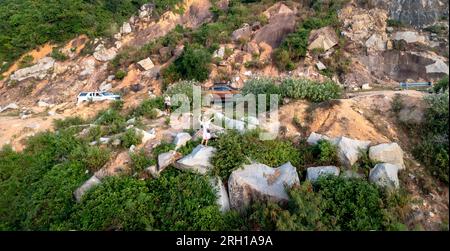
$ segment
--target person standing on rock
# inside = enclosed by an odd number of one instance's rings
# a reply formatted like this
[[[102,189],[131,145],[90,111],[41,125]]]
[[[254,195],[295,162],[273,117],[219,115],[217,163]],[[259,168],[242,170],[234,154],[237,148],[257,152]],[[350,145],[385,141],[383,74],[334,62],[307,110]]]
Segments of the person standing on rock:
[[[170,96],[166,96],[164,99],[164,105],[166,114],[170,114],[171,110],[171,100]]]
[[[208,141],[211,137],[210,128],[211,121],[214,119],[212,118],[208,120],[204,121],[201,118],[201,114],[198,119],[199,122],[201,126],[202,136],[201,146],[202,145],[204,144],[206,147],[208,143]]]

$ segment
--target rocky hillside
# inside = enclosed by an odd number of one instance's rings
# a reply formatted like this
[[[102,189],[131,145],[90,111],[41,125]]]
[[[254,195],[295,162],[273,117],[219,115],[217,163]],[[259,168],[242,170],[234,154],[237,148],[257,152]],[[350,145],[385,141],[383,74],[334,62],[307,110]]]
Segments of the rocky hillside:
[[[0,158],[1,182],[6,191],[0,200],[0,229],[29,230],[307,230],[384,230],[401,229],[448,230],[448,133],[448,43],[448,1],[384,1],[380,0],[288,1],[185,0],[147,3],[127,9],[113,33],[96,36],[82,30],[57,43],[47,40],[18,58],[1,66],[0,93]],[[269,113],[270,119],[249,116],[235,117],[224,113],[222,106],[202,106],[202,112],[215,117],[209,146],[200,145],[199,135],[193,127],[188,130],[181,125],[195,125],[197,120],[190,112],[174,118],[163,111],[163,94],[189,93],[195,85],[205,90],[217,83],[226,83],[246,94],[280,94],[279,111]],[[76,102],[79,92],[97,90],[113,92],[122,95],[121,102]],[[399,90],[399,82],[432,82],[435,88],[429,91]],[[264,141],[255,136],[259,130],[276,135],[275,139]],[[298,211],[306,204],[314,214],[305,215]],[[365,203],[357,199],[361,193],[367,198]],[[235,130],[228,130],[226,125],[235,125]],[[277,216],[269,219],[268,210]],[[295,206],[287,209],[286,201]]]

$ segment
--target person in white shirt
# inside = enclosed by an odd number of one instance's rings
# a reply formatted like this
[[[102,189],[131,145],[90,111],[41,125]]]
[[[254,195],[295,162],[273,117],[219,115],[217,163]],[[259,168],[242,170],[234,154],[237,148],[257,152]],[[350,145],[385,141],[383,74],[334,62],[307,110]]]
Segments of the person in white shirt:
[[[198,119],[199,122],[201,126],[202,134],[202,139],[201,144],[207,146],[208,142],[208,141],[211,137],[210,128],[211,121],[214,119],[212,118],[208,120],[203,121],[201,118],[202,116],[200,115]]]
[[[171,100],[170,96],[166,96],[164,99],[164,103],[165,111],[168,115],[171,111]]]

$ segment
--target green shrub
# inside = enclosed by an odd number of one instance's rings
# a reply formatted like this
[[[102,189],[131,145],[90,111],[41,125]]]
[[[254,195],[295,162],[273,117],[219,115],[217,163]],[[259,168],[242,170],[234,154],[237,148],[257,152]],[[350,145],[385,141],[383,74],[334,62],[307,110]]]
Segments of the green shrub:
[[[274,53],[274,59],[275,63],[278,68],[279,69],[285,71],[290,71],[295,69],[295,65],[292,60],[290,56],[289,52],[287,49],[279,48],[280,49],[276,49]]]
[[[133,145],[139,145],[142,141],[142,135],[135,130],[134,128],[129,128],[131,129],[128,129],[120,136],[121,144],[122,147],[127,148],[131,147]]]
[[[27,55],[23,57],[18,63],[18,67],[21,68],[25,68],[31,66],[33,63],[34,59],[32,55]]]
[[[328,81],[320,83],[314,82],[310,80],[304,79],[296,79],[291,78],[283,80],[281,87],[281,91],[284,97],[288,97],[294,99],[304,99],[308,100],[312,102],[321,102],[332,99],[336,99],[340,97],[341,93],[341,89],[337,84],[332,81]]]
[[[337,165],[339,161],[338,158],[338,154],[337,147],[333,144],[330,142],[326,140],[319,140],[316,145],[313,146],[313,154],[316,159],[317,164],[322,165]]]
[[[403,27],[404,25],[401,21],[392,19],[388,19],[387,22],[387,26],[394,27]]]
[[[433,87],[434,92],[437,93],[444,92],[448,90],[449,88],[449,76],[447,75],[438,81]]]
[[[175,145],[173,143],[165,142],[161,142],[160,144],[155,147],[154,147],[152,152],[154,157],[157,158],[159,154],[165,153],[175,149]]]
[[[121,80],[124,79],[127,74],[127,72],[123,70],[118,70],[115,74],[115,79]]]
[[[331,230],[356,231],[381,230],[383,226],[383,210],[382,195],[376,186],[363,180],[355,179],[348,179],[330,177],[326,178],[319,178],[314,187],[325,201],[322,210],[322,220]]]
[[[163,109],[164,107],[164,100],[162,96],[150,99],[145,100],[132,112],[132,116],[137,117],[143,116],[147,118],[152,119],[156,118],[157,114],[157,113],[155,109]]]
[[[54,128],[57,130],[67,128],[73,126],[82,125],[87,123],[85,120],[78,116],[73,116],[75,117],[67,117],[63,119],[55,119],[53,122]]]
[[[182,79],[187,80],[191,80],[204,81],[208,78],[210,70],[210,64],[212,60],[210,52],[201,46],[193,44],[195,45],[186,45],[184,50],[182,54],[179,58],[174,61],[173,66],[171,66],[163,72],[163,77],[166,81],[166,83],[171,83],[171,81],[178,80],[173,76],[178,76]]]
[[[124,101],[122,100],[115,100],[111,103],[110,107],[111,109],[119,111],[122,110],[124,103]]]
[[[70,155],[69,159],[74,162],[79,162],[93,174],[106,164],[109,159],[110,155],[110,151],[107,149],[101,148],[97,146],[88,146],[82,145],[73,150]]]
[[[53,48],[51,55],[51,57],[55,59],[57,61],[64,61],[68,59],[69,57],[63,53],[57,48]]]
[[[156,164],[156,161],[145,153],[144,149],[141,149],[139,152],[131,153],[130,156],[132,162],[132,166],[134,171],[137,172],[141,171],[150,166]]]
[[[99,112],[95,120],[95,124],[107,126],[107,134],[113,134],[121,132],[125,129],[126,125],[126,123],[125,118],[116,110],[112,109],[109,109]]]
[[[173,96],[178,94],[185,95],[189,100],[190,104],[192,104],[193,100],[193,87],[198,87],[201,91],[200,87],[200,83],[195,81],[180,81],[169,86],[165,92],[164,91],[164,96],[168,96],[173,97]],[[171,104],[176,108],[177,107],[175,104]]]
[[[213,166],[212,173],[217,176],[221,177],[223,180],[227,180],[232,171],[239,167],[246,162],[245,148],[246,148],[242,141],[242,137],[239,132],[234,130],[229,130],[226,135],[219,138],[215,146],[217,150],[213,156],[211,162]]]
[[[275,105],[281,102],[280,96],[281,92],[280,86],[276,84],[274,80],[269,78],[253,78],[245,81],[244,86],[242,90],[242,95],[253,94],[257,100],[257,110],[259,106],[258,94],[266,94],[266,109],[268,110]],[[279,98],[271,100],[270,97],[271,94],[278,95]]]
[[[101,185],[91,190],[83,196],[81,203],[77,204],[74,209],[75,212],[71,215],[70,220],[60,226],[60,230],[102,230],[106,231],[117,230],[154,230],[154,224],[155,220],[152,213],[156,209],[154,203],[154,198],[149,192],[144,181],[140,181],[129,177],[108,177],[103,180]]]

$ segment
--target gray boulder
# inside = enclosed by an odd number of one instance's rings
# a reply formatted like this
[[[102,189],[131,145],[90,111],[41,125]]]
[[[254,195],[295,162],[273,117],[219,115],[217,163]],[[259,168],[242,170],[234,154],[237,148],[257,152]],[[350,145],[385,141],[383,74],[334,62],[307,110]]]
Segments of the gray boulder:
[[[386,143],[384,144],[380,144],[369,148],[369,158],[374,161],[377,162],[381,162],[388,163],[396,165],[398,165],[399,169],[405,169],[405,165],[403,159],[403,152],[399,145],[396,143]]]
[[[262,201],[285,202],[289,199],[286,188],[300,183],[296,169],[289,162],[277,168],[272,168],[266,165],[258,163],[254,163],[249,165],[245,165],[241,168],[233,171],[229,178],[228,186],[230,203],[231,207],[240,210],[242,210],[252,202],[257,200]]]
[[[45,57],[41,59],[35,65],[21,69],[18,70],[13,73],[10,77],[11,80],[18,81],[22,81],[26,79],[31,78],[44,79],[47,75],[49,70],[53,68],[55,63],[54,59],[50,57]]]
[[[208,146],[198,145],[190,154],[177,161],[174,166],[182,170],[189,170],[197,172],[201,174],[206,174],[207,171],[212,168],[212,164],[210,162],[210,158],[212,157],[216,150],[214,147]]]
[[[330,138],[328,136],[320,134],[313,132],[312,132],[308,138],[307,141],[308,144],[313,145],[318,144],[316,143],[320,140],[330,140]]]
[[[230,204],[228,194],[226,189],[224,185],[219,177],[216,177],[209,180],[212,186],[216,192],[217,198],[217,203],[219,206],[220,210],[222,213],[226,212],[230,210]]]
[[[95,59],[99,61],[106,62],[111,60],[114,59],[117,53],[117,49],[114,47],[107,49],[102,45],[99,45],[93,55]]]
[[[375,165],[375,167],[374,168],[370,170],[369,179],[370,182],[375,184],[379,186],[390,190],[399,188],[398,170],[398,166],[396,165],[391,164],[387,163],[382,163]]]
[[[307,175],[306,179],[312,182],[314,182],[322,176],[329,175],[339,176],[340,170],[338,167],[334,166],[320,166],[318,167],[311,167],[307,168]]]
[[[154,66],[154,64],[150,58],[148,57],[138,62],[137,63],[138,66],[145,71],[151,70]]]
[[[167,167],[174,163],[176,160],[180,155],[180,154],[173,150],[170,151],[165,153],[163,153],[158,155],[158,171],[160,172],[164,170]]]
[[[233,31],[232,35],[232,39],[233,41],[237,41],[241,39],[248,40],[249,40],[252,34],[252,28],[247,23],[245,26],[241,28],[234,31]]]
[[[360,152],[361,150],[366,151],[368,148],[371,142],[369,141],[364,141],[352,139],[343,136],[343,137],[338,138],[335,140],[333,140],[336,144],[338,148],[338,153],[341,163],[345,165],[346,167],[350,167],[356,163],[359,157]]]
[[[75,190],[74,194],[73,194],[77,202],[80,202],[82,197],[87,191],[100,184],[101,184],[101,182],[94,174],[92,177],[87,180],[84,184]]]
[[[2,108],[0,106],[0,113],[8,110],[15,110],[19,109],[19,106],[15,103],[11,103]]]
[[[178,133],[175,137],[174,141],[175,149],[177,149],[185,145],[186,145],[187,142],[192,139],[192,137],[189,133],[183,132],[182,133]]]

